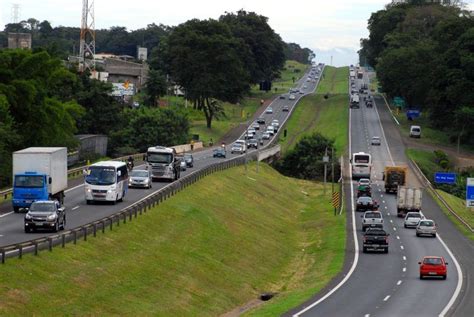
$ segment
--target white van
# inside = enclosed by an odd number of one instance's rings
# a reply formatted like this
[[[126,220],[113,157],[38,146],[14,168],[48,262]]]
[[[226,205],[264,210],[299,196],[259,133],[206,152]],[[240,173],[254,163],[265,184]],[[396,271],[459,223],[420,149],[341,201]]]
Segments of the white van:
[[[421,136],[421,127],[416,125],[412,125],[410,128],[410,132],[409,136],[413,138],[420,138]]]

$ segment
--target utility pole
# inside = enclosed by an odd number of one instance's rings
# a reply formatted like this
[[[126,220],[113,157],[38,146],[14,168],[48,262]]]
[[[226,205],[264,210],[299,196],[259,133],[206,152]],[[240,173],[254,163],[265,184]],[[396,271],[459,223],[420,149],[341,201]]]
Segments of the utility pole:
[[[334,148],[331,148],[331,165],[332,183],[332,195],[334,195],[334,184],[335,180],[334,171]],[[336,207],[334,207],[334,215],[336,215]]]
[[[83,0],[82,17],[80,35],[80,50],[79,54],[80,66],[80,71],[82,72],[88,70],[92,73],[96,72],[95,71],[95,49],[96,45],[95,40],[95,21],[94,4],[94,0]]]

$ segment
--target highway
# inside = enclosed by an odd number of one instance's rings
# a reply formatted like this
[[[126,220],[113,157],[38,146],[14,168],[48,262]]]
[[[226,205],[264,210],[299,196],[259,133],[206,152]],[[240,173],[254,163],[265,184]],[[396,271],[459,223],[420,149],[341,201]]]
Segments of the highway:
[[[347,206],[353,206],[348,215],[350,234],[353,238],[347,254],[351,259],[352,265],[345,280],[328,294],[320,294],[290,313],[297,316],[436,316],[446,312],[446,308],[451,305],[460,288],[455,261],[441,240],[444,236],[443,227],[448,221],[436,204],[426,192],[423,193],[423,212],[427,218],[433,219],[440,225],[439,238],[416,237],[414,229],[405,229],[402,218],[396,216],[396,195],[385,194],[382,178],[383,168],[388,165],[409,165],[405,153],[405,147],[401,141],[400,134],[392,129],[387,134],[382,127],[379,112],[383,111],[384,125],[393,125],[392,119],[388,118],[383,98],[376,96],[374,108],[366,108],[362,100],[360,109],[350,109],[350,153],[359,152],[370,152],[373,158],[372,181],[373,196],[380,204],[379,210],[383,213],[385,230],[390,233],[388,254],[378,253],[362,253],[361,212],[355,212],[355,181],[350,182],[347,198]],[[418,263],[424,255],[444,256],[449,264],[447,280],[420,280]],[[407,184],[416,187],[422,186],[411,170]],[[370,139],[374,136],[382,137],[382,146],[370,146]],[[367,83],[367,76],[362,80],[356,80],[357,91],[363,81]]]
[[[67,218],[66,230],[78,227],[113,214],[150,195],[169,183],[165,182],[153,182],[153,189],[129,189],[124,201],[115,205],[103,203],[101,204],[87,205],[85,199],[83,182],[79,180],[68,180],[72,185],[66,192],[65,202]],[[11,203],[7,202],[0,205],[0,247],[23,242],[34,239],[54,234],[46,231],[39,231],[35,233],[24,233],[24,214],[20,213],[12,213]],[[260,135],[269,123],[274,119],[278,119],[281,127],[287,119],[300,99],[307,94],[313,93],[319,83],[319,79],[315,82],[306,82],[310,71],[308,71],[299,81],[295,83],[295,87],[301,89],[304,85],[308,85],[303,94],[295,94],[296,100],[289,100],[287,95],[285,99],[276,98],[270,105],[273,109],[273,113],[269,114],[263,113],[262,115],[266,120],[266,125],[261,125]],[[182,172],[182,176],[205,167],[218,161],[225,160],[222,158],[213,158],[212,154],[213,148],[209,148],[194,153],[194,167]],[[237,156],[237,154],[231,155],[230,150],[231,144],[227,144],[227,159]],[[284,105],[288,106],[290,111],[284,113],[282,109]],[[272,140],[264,141],[264,147],[269,144]],[[150,144],[151,147],[157,144]]]

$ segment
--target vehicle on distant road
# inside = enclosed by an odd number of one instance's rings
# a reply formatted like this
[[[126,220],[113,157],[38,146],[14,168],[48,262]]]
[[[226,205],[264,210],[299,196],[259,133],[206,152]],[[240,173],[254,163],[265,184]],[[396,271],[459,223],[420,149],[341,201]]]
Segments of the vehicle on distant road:
[[[84,188],[85,194],[85,198],[88,205],[95,201],[105,201],[115,203],[118,201],[122,201],[128,190],[128,170],[125,162],[115,161],[101,161],[103,162],[98,162],[89,166],[86,172]]]
[[[260,128],[260,126],[258,122],[255,122],[249,127],[252,128],[256,130],[259,130]]]
[[[249,141],[248,139],[247,146],[249,149],[252,148],[258,149],[258,140],[256,139],[250,139]]]
[[[185,153],[184,156],[184,161],[186,162],[186,166],[192,168],[194,164],[194,160],[193,155],[189,153]]]
[[[422,261],[417,263],[420,265],[419,270],[419,276],[421,280],[425,277],[436,277],[440,276],[444,281],[447,277],[447,266],[449,264],[445,261],[444,257],[438,256],[424,256]]]
[[[284,112],[288,112],[289,110],[289,106],[285,105],[284,107],[283,105],[282,111]]]
[[[420,212],[422,208],[422,192],[421,188],[413,188],[402,186],[398,187],[397,200],[397,217],[404,217],[409,212]]]
[[[265,112],[268,114],[272,114],[273,112],[273,111],[272,107],[268,107]]]
[[[357,198],[356,205],[356,211],[373,211],[378,210],[378,206],[379,208],[377,201],[372,199],[372,198],[367,196],[364,196]]]
[[[260,124],[265,124],[266,122],[264,117],[260,117],[257,119],[257,123]]]
[[[383,178],[384,182],[385,192],[388,193],[392,192],[397,193],[399,186],[404,186],[406,182],[408,170],[407,166],[386,166],[384,170]]]
[[[128,183],[129,188],[136,187],[148,188],[148,189],[152,188],[152,179],[151,172],[148,170],[143,170],[133,169],[129,174],[129,185]]]
[[[422,219],[418,224],[416,228],[416,236],[419,237],[423,235],[429,235],[433,237],[436,237],[437,233],[437,228],[436,224],[433,220],[427,219]]]
[[[181,164],[181,158],[177,154],[175,149],[161,146],[156,146],[152,147],[149,147],[147,151],[146,160],[147,168],[151,170],[153,179],[165,179],[171,181],[176,180],[180,178]]]
[[[388,253],[389,247],[389,234],[384,229],[380,228],[368,228],[365,232],[363,236],[363,252],[365,253],[369,251],[383,251],[384,253]]]
[[[28,211],[25,215],[24,220],[24,229],[25,233],[31,232],[37,229],[48,229],[57,232],[60,230],[64,230],[66,225],[66,208],[60,205],[59,201],[44,200],[46,201],[37,201],[32,203]]]
[[[186,171],[187,169],[187,165],[185,161],[183,160],[181,160],[180,165],[181,172],[182,171]]]
[[[370,179],[371,175],[372,163],[372,158],[371,154],[362,152],[352,153],[352,158],[350,162],[352,165],[352,179],[366,178]]]
[[[355,93],[351,95],[350,104],[350,108],[360,108],[360,102],[359,98],[360,98],[358,94],[356,93]]]
[[[271,138],[271,134],[268,132],[264,132],[262,135],[262,139],[265,140],[269,140]]]
[[[279,96],[279,99],[286,99],[286,95],[283,94]]]
[[[240,144],[233,144],[231,147],[231,154],[238,153],[236,154],[241,154],[245,153],[243,146]]]
[[[421,127],[416,125],[412,125],[410,128],[410,131],[409,136],[413,138],[421,138]]]
[[[32,203],[36,201],[55,200],[59,201],[61,205],[64,204],[64,193],[67,188],[68,181],[67,162],[67,148],[63,147],[30,147],[13,153],[12,157],[13,163],[13,180],[12,205],[14,212],[19,212],[21,208],[29,208]]]
[[[294,94],[292,94],[289,96],[289,100],[295,100],[296,98]]]
[[[222,147],[218,148],[213,150],[213,157],[216,158],[226,158],[226,149]]]
[[[372,137],[371,141],[371,145],[375,145],[380,146],[381,144],[381,138],[379,136],[375,136],[373,137]]]
[[[382,213],[378,211],[367,211],[361,216],[362,220],[362,231],[366,232],[366,229],[371,228],[382,228],[383,230],[383,220]]]
[[[404,223],[404,227],[407,228],[416,228],[421,220],[424,218],[421,212],[408,212],[405,217]]]

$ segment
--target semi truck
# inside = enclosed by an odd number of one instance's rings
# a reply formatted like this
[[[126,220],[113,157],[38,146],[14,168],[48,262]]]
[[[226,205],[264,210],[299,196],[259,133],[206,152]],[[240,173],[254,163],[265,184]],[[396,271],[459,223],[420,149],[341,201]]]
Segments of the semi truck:
[[[397,198],[397,217],[404,217],[409,212],[420,212],[422,203],[422,190],[419,188],[412,188],[404,186],[400,186],[398,189]]]
[[[384,170],[383,178],[385,185],[385,193],[391,193],[389,192],[397,193],[398,187],[406,184],[408,169],[406,166],[386,166]]]
[[[181,159],[178,157],[175,149],[161,146],[156,146],[148,148],[146,158],[147,169],[151,170],[152,178],[155,179],[166,179],[171,181],[176,180],[180,178],[181,165]]]
[[[13,190],[12,203],[14,212],[18,212],[23,208],[29,208],[34,201],[57,200],[62,206],[64,203],[64,192],[67,188],[67,181],[68,177],[67,166],[67,148],[63,147],[30,147],[13,153]]]

